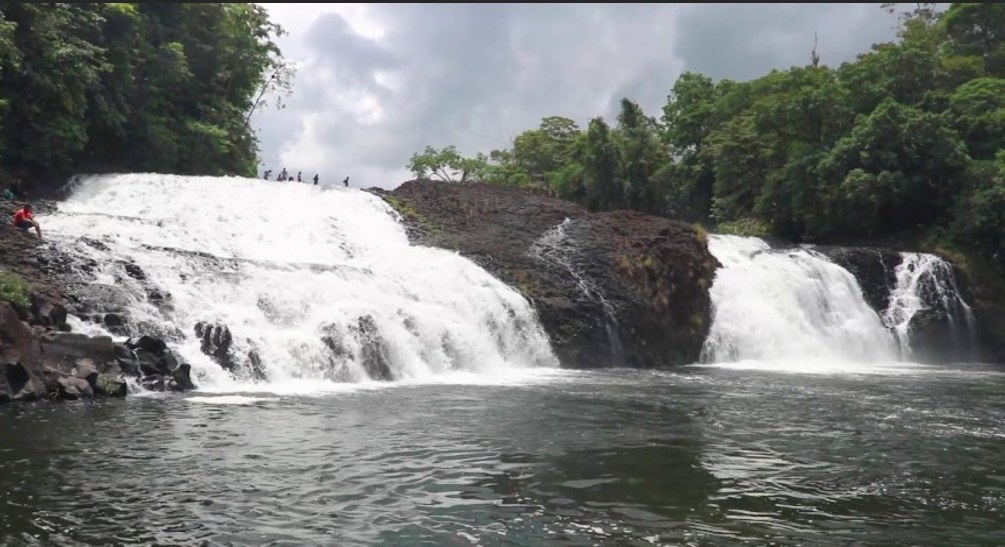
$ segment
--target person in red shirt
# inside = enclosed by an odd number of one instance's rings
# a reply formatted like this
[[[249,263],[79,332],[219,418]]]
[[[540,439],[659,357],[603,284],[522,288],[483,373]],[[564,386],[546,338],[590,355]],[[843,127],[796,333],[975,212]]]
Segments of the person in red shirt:
[[[13,222],[14,226],[23,230],[27,230],[34,227],[39,237],[41,237],[41,231],[38,223],[34,218],[31,204],[27,204],[17,211],[14,216]]]

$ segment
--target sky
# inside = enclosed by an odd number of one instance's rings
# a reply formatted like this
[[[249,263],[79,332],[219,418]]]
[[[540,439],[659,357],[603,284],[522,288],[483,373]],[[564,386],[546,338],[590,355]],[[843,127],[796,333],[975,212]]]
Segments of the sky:
[[[515,135],[538,126],[543,116],[568,116],[584,127],[590,118],[601,115],[613,123],[622,97],[637,101],[649,116],[659,117],[673,83],[682,71],[700,72],[715,79],[750,80],[772,70],[808,64],[816,32],[821,63],[835,67],[894,37],[897,20],[875,4],[372,4],[342,3],[324,4],[265,4],[272,19],[290,33],[277,40],[286,58],[298,66],[293,91],[279,110],[272,100],[254,113],[253,122],[259,135],[263,170],[302,172],[306,181],[317,173],[324,184],[350,177],[350,186],[393,188],[412,177],[405,167],[412,154],[428,146],[455,146],[466,155],[509,147]]]

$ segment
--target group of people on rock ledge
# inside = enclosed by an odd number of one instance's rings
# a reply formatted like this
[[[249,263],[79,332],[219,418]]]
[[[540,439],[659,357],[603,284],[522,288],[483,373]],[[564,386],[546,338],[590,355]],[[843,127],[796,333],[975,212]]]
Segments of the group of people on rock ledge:
[[[305,182],[302,178],[302,172],[297,173],[296,177],[293,177],[284,167],[281,172],[276,176],[275,180],[279,182],[286,182],[284,181],[293,182],[293,181],[300,182]],[[263,180],[271,180],[272,172],[271,169],[265,171],[263,175]],[[319,185],[319,175],[315,174],[312,180],[314,185]],[[348,187],[349,185],[349,177],[347,176],[343,181],[343,186]]]

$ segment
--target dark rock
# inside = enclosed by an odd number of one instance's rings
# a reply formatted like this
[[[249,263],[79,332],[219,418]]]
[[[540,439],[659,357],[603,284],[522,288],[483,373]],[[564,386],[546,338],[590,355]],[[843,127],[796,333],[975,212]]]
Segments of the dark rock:
[[[50,298],[34,293],[32,295],[31,324],[47,327],[64,331],[68,331],[70,327],[66,324],[67,316],[67,310],[61,303],[54,301]]]
[[[124,268],[128,276],[134,279],[142,281],[147,279],[146,275],[140,267],[134,264],[129,263],[124,264]]]
[[[359,341],[361,346],[361,363],[368,376],[372,379],[380,381],[387,381],[393,379],[390,367],[389,349],[386,342],[380,333],[375,319],[370,314],[359,318],[358,322],[350,329]]]
[[[856,277],[868,304],[880,314],[889,307],[890,292],[896,285],[896,269],[902,260],[901,253],[887,249],[860,247],[813,246],[813,248],[847,270]]]
[[[226,325],[220,325],[201,321],[196,323],[194,330],[195,334],[200,340],[200,348],[203,353],[212,358],[225,370],[232,371],[237,367],[230,353],[233,337],[229,329]]]
[[[168,349],[166,343],[161,339],[147,335],[136,338],[127,340],[126,344],[130,349],[139,350],[153,354],[160,355]]]
[[[173,370],[171,374],[171,378],[173,381],[173,389],[179,391],[195,390],[195,386],[190,377],[191,365],[183,363]]]
[[[654,367],[696,362],[710,325],[711,306],[708,290],[719,262],[709,253],[703,232],[685,223],[629,211],[591,213],[576,204],[531,193],[515,187],[480,184],[459,185],[429,181],[408,181],[391,192],[370,189],[402,212],[412,241],[459,251],[525,295],[533,304],[563,366],[581,368],[613,366]],[[555,231],[568,218],[563,237]]]
[[[114,328],[119,327],[123,327],[126,323],[126,319],[122,314],[116,313],[109,313],[103,315],[101,321],[106,327]]]

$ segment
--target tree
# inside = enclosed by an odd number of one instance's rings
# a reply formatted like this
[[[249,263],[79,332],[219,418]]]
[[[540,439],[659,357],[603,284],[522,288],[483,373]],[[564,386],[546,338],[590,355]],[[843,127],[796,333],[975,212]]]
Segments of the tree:
[[[990,75],[1005,76],[1005,6],[998,3],[953,3],[945,14],[944,23],[946,32],[949,38],[949,49],[959,55],[973,55],[983,59],[985,71]]]
[[[59,182],[72,172],[149,171],[189,174],[253,174],[257,168],[258,140],[246,122],[264,90],[289,89],[290,73],[273,39],[283,33],[260,5],[244,3],[175,4],[114,3],[56,4],[9,3],[0,5],[0,102],[9,106],[0,125],[0,165],[8,171],[26,171],[33,182],[48,180]]]
[[[428,145],[422,154],[417,153],[412,155],[406,167],[418,179],[434,178],[447,182],[472,182],[476,176],[485,172],[488,164],[486,156],[480,155],[474,158],[466,158],[461,155],[455,146],[451,145],[440,149]]]

